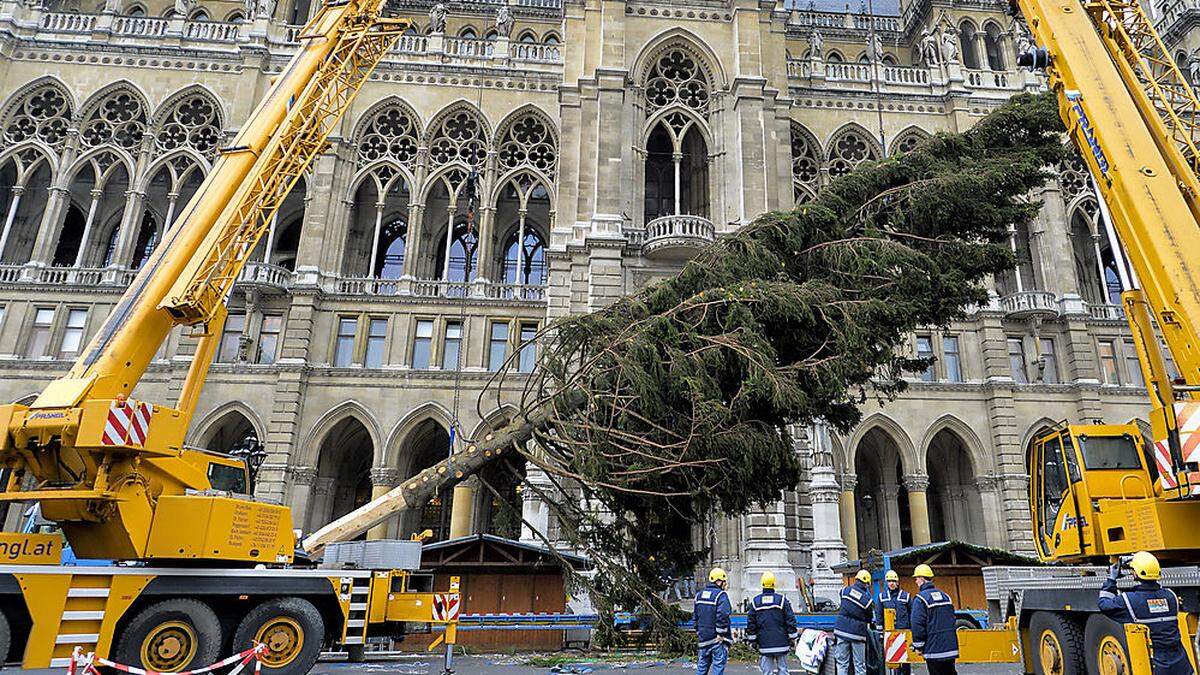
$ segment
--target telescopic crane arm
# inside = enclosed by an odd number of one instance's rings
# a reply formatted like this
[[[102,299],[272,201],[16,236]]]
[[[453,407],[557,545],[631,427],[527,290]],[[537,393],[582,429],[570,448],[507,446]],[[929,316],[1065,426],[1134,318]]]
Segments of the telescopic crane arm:
[[[7,432],[0,441],[0,466],[6,469],[0,501],[40,500],[44,515],[58,522],[80,556],[102,558],[188,558],[280,562],[290,561],[294,545],[289,512],[282,506],[233,499],[210,492],[214,487],[249,489],[248,480],[228,482],[229,471],[240,467],[226,457],[183,448],[183,442],[225,318],[225,303],[248,258],[290,189],[323,149],[330,134],[366,80],[411,21],[382,17],[384,0],[330,0],[300,33],[300,48],[228,148],[223,150],[212,170],[70,371],[50,384],[30,406],[0,405],[0,422]],[[202,336],[176,407],[138,402],[130,398],[152,358],[175,325],[198,326]],[[209,524],[182,545],[174,537],[181,518]],[[34,487],[22,490],[31,477]]]

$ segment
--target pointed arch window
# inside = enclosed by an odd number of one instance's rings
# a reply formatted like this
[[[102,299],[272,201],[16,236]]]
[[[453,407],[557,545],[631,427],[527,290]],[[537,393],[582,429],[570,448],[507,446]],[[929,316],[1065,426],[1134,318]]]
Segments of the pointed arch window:
[[[535,168],[550,178],[554,178],[557,162],[557,154],[556,141],[550,128],[539,115],[527,113],[508,126],[501,138],[497,155],[500,165],[505,171],[525,167]]]
[[[131,151],[137,148],[147,131],[147,115],[139,97],[129,91],[119,89],[106,95],[88,114],[80,129],[80,138],[83,145],[88,148],[110,143]]]
[[[463,219],[456,223],[450,238],[448,256],[446,252],[446,241],[442,242],[439,257],[445,260],[442,276],[442,280],[458,283],[468,283],[474,280],[477,272],[477,261],[479,240],[476,230]]]
[[[656,124],[647,141],[645,172],[644,216],[646,222],[668,215],[694,215],[708,217],[708,161],[706,143],[699,128],[691,117],[681,112],[674,112],[667,115]]]
[[[976,31],[975,26],[968,21],[960,23],[958,39],[959,39],[962,62],[964,67],[977,70],[980,66],[980,59],[976,49],[975,35]]]
[[[8,144],[13,145],[32,139],[39,140],[60,151],[64,143],[73,113],[67,96],[55,86],[45,85],[26,94],[23,98],[10,112],[4,127],[4,139]]]
[[[861,163],[865,161],[875,161],[878,157],[874,145],[859,131],[852,129],[842,132],[833,142],[830,153],[829,172],[831,176],[839,177],[848,173]]]
[[[167,114],[156,134],[155,141],[156,149],[160,152],[166,153],[182,148],[190,148],[207,157],[211,157],[215,154],[221,135],[221,124],[216,103],[205,94],[196,93],[187,96],[175,103]]]
[[[375,113],[365,127],[357,144],[358,150],[358,166],[362,167],[379,160],[389,159],[401,165],[411,168],[416,161],[418,146],[418,125],[413,116],[400,106],[389,106]]]
[[[984,45],[989,69],[996,71],[1000,71],[1005,70],[1005,66],[1003,53],[1004,51],[1001,42],[1002,38],[999,26],[993,22],[988,22],[985,27],[984,34]]]
[[[373,271],[375,277],[385,279],[398,279],[403,275],[408,233],[407,219],[399,217],[393,217],[381,227],[377,248],[376,267]]]
[[[679,46],[665,51],[655,59],[647,75],[645,86],[645,94],[648,112],[652,113],[660,109],[673,105],[681,105],[706,116],[711,96],[711,83],[697,59]]]
[[[820,160],[817,153],[817,148],[810,138],[798,124],[792,122],[791,129],[791,145],[793,190],[796,203],[805,203],[814,197],[818,188]]]
[[[146,212],[143,217],[134,249],[133,269],[140,269],[147,263],[157,246],[159,239],[159,229],[153,214]]]
[[[470,166],[482,167],[487,151],[487,142],[481,121],[471,110],[460,110],[447,116],[439,124],[429,148],[429,155],[432,167],[444,166],[454,161],[460,161]]]
[[[503,283],[539,286],[546,285],[545,243],[541,235],[532,228],[522,228],[523,232],[515,229],[507,237],[504,247],[505,255],[503,269]]]

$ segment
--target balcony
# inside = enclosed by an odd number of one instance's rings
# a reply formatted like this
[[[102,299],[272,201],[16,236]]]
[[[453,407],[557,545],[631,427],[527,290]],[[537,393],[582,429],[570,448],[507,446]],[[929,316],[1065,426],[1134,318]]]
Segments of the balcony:
[[[1119,305],[1109,304],[1092,304],[1087,304],[1088,313],[1092,319],[1102,321],[1125,321],[1125,316],[1123,307]]]
[[[689,215],[670,215],[654,219],[647,224],[641,250],[643,255],[649,258],[668,260],[688,260],[698,251],[713,242],[715,238],[715,228],[711,221],[701,216]]]
[[[469,283],[413,278],[385,279],[366,277],[334,276],[327,279],[323,286],[327,292],[340,295],[386,297],[401,299],[465,299],[475,301],[508,301],[542,303],[546,298],[546,286],[499,283],[493,283],[481,279]]]
[[[138,271],[115,267],[97,268],[53,267],[42,267],[34,265],[20,265],[6,264],[0,266],[0,284],[11,285],[49,285],[63,287],[83,287],[109,291],[119,291],[130,285]]]
[[[280,294],[289,291],[292,281],[293,275],[291,271],[282,267],[261,262],[251,262],[246,264],[238,278],[237,284],[243,287],[252,288],[261,292]]]
[[[1023,291],[1004,296],[999,300],[1007,318],[1020,320],[1027,319],[1054,319],[1060,314],[1055,294],[1045,291]]]

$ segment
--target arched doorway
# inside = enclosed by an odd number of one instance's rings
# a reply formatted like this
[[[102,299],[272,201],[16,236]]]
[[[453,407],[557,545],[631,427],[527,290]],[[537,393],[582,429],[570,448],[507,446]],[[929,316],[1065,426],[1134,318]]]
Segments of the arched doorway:
[[[931,535],[933,541],[957,540],[981,544],[987,544],[980,493],[976,484],[976,476],[967,447],[961,438],[950,429],[943,429],[934,436],[929,445],[926,455],[926,465],[929,478],[928,501]]]
[[[320,445],[317,466],[317,475],[313,485],[306,518],[306,531],[312,531],[370,501],[372,489],[370,477],[370,469],[374,455],[372,439],[366,427],[356,418],[348,417],[332,427],[326,434]]]
[[[449,452],[450,441],[447,429],[434,419],[426,419],[415,426],[401,448],[401,456],[410,458],[406,480],[446,458]],[[450,522],[450,509],[452,498],[452,488],[448,488],[434,497],[416,514],[410,513],[401,519],[399,537],[405,538],[414,533],[418,533],[428,529],[432,531],[434,540],[441,540],[447,538]]]
[[[902,484],[902,470],[898,445],[895,440],[882,429],[874,428],[867,432],[858,443],[853,456],[858,479],[855,489],[856,514],[859,552],[862,556],[872,549],[887,551],[912,544],[912,536],[907,493]]]

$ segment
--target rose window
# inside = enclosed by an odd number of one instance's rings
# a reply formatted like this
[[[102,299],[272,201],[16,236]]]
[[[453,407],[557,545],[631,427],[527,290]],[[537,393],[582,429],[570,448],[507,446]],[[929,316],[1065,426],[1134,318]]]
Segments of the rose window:
[[[358,148],[358,163],[360,167],[382,159],[391,160],[399,164],[411,167],[416,160],[418,147],[417,134],[417,126],[409,115],[400,107],[390,107],[376,113],[367,126]]]
[[[706,76],[695,59],[681,48],[675,48],[667,51],[658,58],[650,69],[645,87],[646,98],[650,112],[672,105],[682,105],[701,113],[706,113],[710,98],[711,88]]]
[[[29,94],[16,108],[5,126],[4,138],[7,143],[14,144],[33,139],[37,139],[56,149],[60,149],[65,139],[70,119],[72,113],[66,95],[52,87],[44,87]]]

